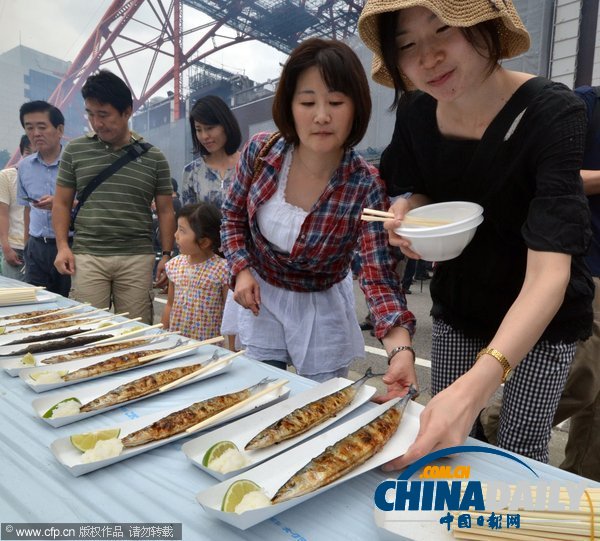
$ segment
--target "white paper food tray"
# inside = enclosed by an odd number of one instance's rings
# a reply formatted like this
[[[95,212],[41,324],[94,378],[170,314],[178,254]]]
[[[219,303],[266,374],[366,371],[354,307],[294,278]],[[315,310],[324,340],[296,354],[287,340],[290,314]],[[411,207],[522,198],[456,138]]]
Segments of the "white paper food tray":
[[[85,323],[75,324],[68,327],[30,332],[27,331],[10,333],[0,335],[0,347],[8,347],[8,344],[13,341],[29,338],[34,338],[45,334],[52,335],[81,328],[82,332],[101,328],[101,324],[105,323],[107,319],[89,318],[90,319],[89,323]],[[21,344],[14,344],[14,347],[25,347],[29,342]],[[88,319],[83,317],[80,319]]]
[[[285,482],[312,459],[317,456],[328,447],[372,420],[385,411],[399,399],[394,399],[325,432],[252,469],[218,484],[197,494],[197,500],[211,517],[221,520],[237,528],[244,530],[249,528],[363,473],[380,466],[404,453],[417,436],[419,425],[418,417],[423,407],[411,401],[407,406],[399,428],[382,450],[356,469],[334,482],[311,493],[282,503],[239,514],[221,511],[222,500],[229,486],[235,481],[241,479],[252,480],[264,489],[268,497],[272,497]]]
[[[97,316],[99,315],[99,311],[88,304],[80,304],[80,305],[69,307],[69,311],[60,311],[66,309],[58,307],[53,310],[57,310],[57,314],[47,314],[47,316],[52,317],[51,322],[87,317],[90,315]],[[19,314],[14,314],[15,317],[9,316],[0,316],[0,327],[10,330],[21,328],[25,329],[42,323],[35,323],[35,318],[31,318],[24,320],[19,319]],[[44,317],[43,315],[36,317]]]
[[[17,374],[33,390],[38,393],[94,380],[115,374],[122,374],[141,367],[145,367],[184,357],[209,352],[206,346],[201,345],[196,348],[171,354],[140,365],[114,372],[108,372],[86,378],[69,381],[62,381],[54,383],[39,383],[30,377],[31,373],[42,372],[60,372],[66,370],[70,372],[93,365],[113,357],[124,355],[132,352],[161,349],[174,349],[179,339],[185,345],[194,341],[183,341],[188,339],[182,339],[175,336],[165,336],[164,339],[157,338],[155,343],[140,345],[109,353],[53,364],[41,364],[42,359],[55,355],[52,353],[36,356],[36,366],[22,369]],[[82,349],[88,346],[83,346]]]
[[[81,462],[82,453],[75,448],[70,442],[70,436],[57,439],[50,446],[51,451],[60,463],[74,476],[79,476],[130,458],[155,448],[192,435],[184,431],[169,438],[126,449],[120,455],[108,459],[85,464]],[[285,399],[289,395],[290,389],[287,385],[275,389],[270,393],[260,396],[254,401],[248,403],[241,408],[237,409],[215,421],[214,425],[208,424],[201,431],[207,430],[243,416],[262,408],[276,401]],[[209,398],[211,396],[199,397],[195,400],[188,400],[184,403],[168,409],[141,417],[138,419],[107,428],[121,428],[121,438],[128,434],[147,426],[166,416],[189,406],[195,402]],[[243,388],[237,388],[217,394],[224,394],[241,390]],[[249,382],[249,386],[258,382]]]
[[[439,521],[443,513],[439,511],[383,511],[375,507],[374,514],[374,518],[379,538],[383,541],[450,541],[455,539],[451,531],[448,531]]]
[[[112,342],[138,337],[145,334],[152,335],[159,335],[161,332],[148,326],[142,326],[138,323],[127,320],[118,323],[126,328],[120,329],[112,328],[106,331],[99,329],[96,334],[112,336],[113,338]],[[14,377],[18,376],[20,371],[32,367],[27,365],[23,365],[21,361],[23,355],[13,355],[0,358],[0,367],[4,369],[10,376]],[[64,349],[52,351],[47,355],[57,355],[61,353],[68,352],[86,347],[91,347],[93,342],[84,346],[80,345]],[[17,351],[25,347],[27,344],[19,344],[11,347],[7,352],[8,346],[0,347],[0,354],[5,354],[11,351]],[[39,363],[38,358],[40,356],[46,355],[46,353],[34,354],[37,366],[53,366],[51,365],[44,365]],[[135,331],[122,334],[129,328],[138,326],[142,327]]]
[[[195,465],[221,481],[237,475],[267,460],[306,439],[323,430],[363,404],[375,393],[376,389],[371,386],[363,385],[352,402],[335,416],[316,426],[302,434],[263,449],[245,451],[244,447],[252,438],[262,430],[291,412],[313,401],[335,392],[349,385],[353,381],[343,378],[334,378],[241,420],[228,424],[221,428],[187,442],[182,446],[182,450],[191,461]],[[211,446],[220,441],[232,441],[248,461],[248,465],[238,470],[223,474],[203,466],[202,461],[205,453]]]
[[[44,396],[36,399],[32,402],[32,406],[37,416],[55,428],[80,421],[89,417],[141,400],[163,394],[159,392],[154,392],[141,397],[126,401],[104,408],[69,416],[53,418],[46,418],[42,417],[52,406],[68,398],[77,398],[83,405],[103,395],[120,386],[141,378],[164,370],[198,364],[205,364],[210,358],[209,354],[204,356],[172,362],[165,366],[140,369],[135,372],[106,379],[101,382],[96,382]],[[166,392],[212,377],[225,372],[229,369],[231,364],[236,359],[232,359],[208,368],[196,377],[185,381],[180,385],[170,388]]]

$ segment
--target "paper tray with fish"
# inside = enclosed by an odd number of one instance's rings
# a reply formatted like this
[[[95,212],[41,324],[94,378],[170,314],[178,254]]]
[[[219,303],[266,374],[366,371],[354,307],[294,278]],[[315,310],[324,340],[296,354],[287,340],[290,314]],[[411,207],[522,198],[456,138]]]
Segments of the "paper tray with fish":
[[[316,435],[311,439],[254,468],[220,483],[197,494],[196,498],[208,515],[240,529],[245,530],[359,475],[380,466],[405,452],[416,437],[419,429],[419,415],[424,407],[412,401],[407,405],[398,429],[381,451],[353,470],[330,484],[302,496],[277,504],[239,514],[221,511],[222,500],[230,485],[237,480],[246,479],[253,481],[263,489],[270,499],[282,485],[302,467],[327,448],[376,418],[388,409],[398,398],[384,404],[374,407],[368,411],[329,430]]]
[[[5,313],[5,310],[0,310],[0,327],[12,327],[20,325],[29,325],[31,322],[52,321],[65,318],[72,318],[89,311],[93,308],[87,303],[78,303],[67,306],[60,306],[56,304],[52,307],[46,306],[36,310],[21,310],[16,312],[12,311]]]
[[[26,300],[18,301],[4,302],[0,301],[0,307],[17,306],[33,305],[54,302],[60,297],[56,294],[49,291],[42,290],[38,290],[35,294],[35,300]]]
[[[265,448],[247,451],[244,450],[245,445],[259,432],[296,409],[300,408],[313,401],[340,390],[353,382],[344,378],[333,378],[301,393],[254,414],[250,417],[237,421],[187,442],[182,446],[182,450],[191,461],[195,465],[217,479],[224,480],[250,469],[323,430],[363,404],[375,393],[376,389],[372,386],[364,385],[359,389],[357,394],[350,404],[334,416],[307,431],[296,436]],[[231,441],[236,445],[242,455],[248,462],[243,468],[224,474],[209,468],[201,463],[207,450],[219,441]]]
[[[51,451],[59,462],[74,476],[79,476],[113,464],[186,437],[204,430],[210,429],[263,408],[274,402],[285,399],[290,394],[290,388],[285,385],[279,385],[270,392],[262,395],[238,408],[234,406],[229,412],[225,412],[213,421],[208,423],[197,432],[189,433],[184,431],[167,438],[146,443],[135,447],[125,448],[119,455],[106,459],[88,463],[82,463],[82,453],[71,444],[69,436],[57,439],[50,446]],[[126,422],[109,428],[120,428],[120,438],[125,437],[171,414],[189,406],[194,402],[188,399],[185,403]],[[207,396],[198,396],[198,400],[209,399],[216,395]]]
[[[36,356],[36,366],[19,370],[18,376],[35,391],[39,393],[80,383],[88,382],[96,379],[115,374],[121,374],[139,368],[153,365],[187,356],[205,352],[213,352],[208,349],[204,350],[205,346],[194,341],[171,335],[162,337],[157,333],[151,342],[139,342],[140,345],[134,345],[107,353],[95,355],[54,364],[44,364],[43,359],[53,357],[54,353]],[[85,375],[85,370],[89,369],[92,373],[94,367],[107,360],[125,356],[133,353],[152,352],[159,350],[179,350],[145,363],[138,362],[130,367],[108,370],[85,377],[63,380],[65,373]],[[189,345],[191,347],[197,344],[193,349],[181,350]],[[133,339],[134,344],[140,338]],[[124,345],[130,341],[123,341]]]
[[[81,385],[75,388],[49,394],[32,401],[32,406],[37,416],[55,428],[80,421],[87,418],[143,399],[155,397],[164,393],[159,389],[171,381],[165,381],[157,383],[153,390],[144,395],[114,403],[107,399],[103,401],[106,405],[97,404],[96,408],[73,415],[53,418],[43,418],[44,414],[55,405],[67,399],[74,398],[78,399],[81,405],[85,405],[120,387],[158,373],[163,374],[168,370],[180,378],[187,376],[192,367],[196,370],[204,369],[192,379],[186,379],[179,385],[168,388],[166,392],[224,373],[230,368],[233,359],[227,359],[223,362],[212,361],[209,353],[201,356],[196,356],[192,359],[180,359],[169,362],[159,367],[141,368],[132,373],[112,377],[102,381]],[[121,396],[132,393],[122,393]]]
[[[76,331],[81,332],[96,330],[100,330],[105,326],[114,323],[108,320],[108,316],[101,317],[96,314],[92,317],[85,317],[85,314],[81,314],[77,321],[65,327],[53,329],[39,330],[29,331],[25,328],[16,332],[12,332],[0,335],[0,348],[5,347],[9,347],[9,345],[22,346],[38,341],[35,339],[47,335],[46,340],[50,340],[70,336],[74,336]],[[15,344],[10,343],[18,340],[23,342]],[[68,322],[60,322],[65,324]]]
[[[104,340],[101,336],[105,336],[106,341],[118,341],[136,337],[148,334],[156,334],[161,333],[156,328],[141,325],[136,322],[128,320],[124,320],[114,324],[120,327],[124,326],[126,327],[117,329],[113,327],[109,330],[97,329],[99,330],[85,337],[98,336],[97,341],[86,344],[77,344],[68,346],[61,349],[51,350],[52,355],[62,352],[68,352],[76,350],[100,341]],[[15,348],[26,346],[21,344],[13,346],[8,350],[8,346],[0,347],[0,355],[5,356],[0,359],[0,367],[4,369],[10,376],[14,377],[18,376],[20,371],[27,368],[31,368],[33,366],[23,364],[22,360],[24,355],[20,354],[9,355],[11,351],[20,351]],[[46,353],[34,353],[35,362],[35,366],[49,366],[40,363],[37,359],[41,355]],[[66,339],[57,339],[50,341],[36,343],[38,344],[52,344]],[[71,338],[78,338],[78,336],[68,337]]]

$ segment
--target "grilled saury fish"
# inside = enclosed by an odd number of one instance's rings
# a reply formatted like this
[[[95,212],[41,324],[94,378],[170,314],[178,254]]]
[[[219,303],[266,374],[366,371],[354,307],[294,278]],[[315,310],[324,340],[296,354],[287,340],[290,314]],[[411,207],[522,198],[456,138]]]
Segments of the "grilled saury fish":
[[[261,431],[246,444],[245,450],[252,450],[265,448],[303,433],[334,416],[351,403],[360,388],[373,375],[370,368],[362,378],[340,390],[323,397],[293,411]]]
[[[126,436],[121,441],[125,447],[132,447],[167,438],[180,433],[189,428],[248,398],[259,389],[274,381],[267,378],[255,385],[237,392],[218,396],[195,403],[188,407],[170,414],[149,425]]]
[[[87,412],[105,408],[117,404],[145,396],[156,391],[161,387],[185,376],[201,368],[203,364],[195,364],[189,366],[179,367],[161,371],[143,377],[122,385],[83,405],[80,409],[81,412]]]
[[[66,329],[60,329],[55,332],[47,332],[43,334],[34,336],[29,335],[24,338],[17,339],[3,344],[1,345],[14,345],[30,343],[35,343],[44,341],[73,336],[91,330],[90,328],[80,327],[68,330]]]
[[[91,335],[70,337],[60,340],[56,340],[40,343],[34,343],[30,344],[24,348],[19,350],[4,354],[0,354],[1,357],[24,355],[28,353],[35,354],[81,346],[105,339],[114,338],[114,335],[110,334],[99,335]]]
[[[131,352],[118,356],[113,357],[73,371],[68,373],[63,376],[63,381],[70,381],[92,377],[101,374],[122,371],[133,367],[142,366],[151,360],[144,362],[139,362],[140,358],[165,352],[167,354],[171,351],[171,347],[166,349],[142,350],[141,351]],[[47,360],[42,362],[44,364]]]
[[[40,362],[44,364],[55,364],[104,354],[119,351],[126,349],[149,344],[153,339],[146,339],[148,340],[138,341],[134,340],[128,341],[118,342],[96,346],[74,351],[70,353],[49,357]]]
[[[47,330],[57,329],[81,325],[88,325],[99,322],[99,318],[92,319],[88,318],[84,318],[80,319],[62,320],[48,322],[37,325],[33,325],[25,328],[18,327],[14,329],[6,330],[6,334],[22,332],[35,332]]]
[[[327,448],[319,455],[311,460],[308,464],[293,475],[276,493],[271,500],[273,504],[281,503],[293,498],[298,497],[311,492],[329,484],[361,465],[383,448],[396,431],[400,423],[405,407],[412,397],[416,395],[416,390],[412,385],[406,396],[375,419]]]
[[[17,322],[26,319],[33,319],[37,320],[39,318],[46,317],[51,318],[53,314],[63,309],[57,308],[55,309],[34,311],[30,312],[26,312],[15,314],[11,316],[7,316],[0,321],[0,325],[2,325],[6,322]]]

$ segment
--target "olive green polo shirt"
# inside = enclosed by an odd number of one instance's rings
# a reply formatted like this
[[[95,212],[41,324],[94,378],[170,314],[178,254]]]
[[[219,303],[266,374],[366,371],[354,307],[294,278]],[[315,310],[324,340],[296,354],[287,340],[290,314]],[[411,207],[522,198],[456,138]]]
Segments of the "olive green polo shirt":
[[[156,195],[171,195],[172,189],[169,165],[163,153],[154,146],[147,153],[125,165],[94,190],[80,210],[75,222],[74,253],[102,256],[153,253],[151,202]],[[81,192],[93,178],[127,152],[128,145],[115,151],[93,133],[71,141],[63,151],[57,181],[57,185]],[[143,140],[141,136],[132,132],[132,142]]]

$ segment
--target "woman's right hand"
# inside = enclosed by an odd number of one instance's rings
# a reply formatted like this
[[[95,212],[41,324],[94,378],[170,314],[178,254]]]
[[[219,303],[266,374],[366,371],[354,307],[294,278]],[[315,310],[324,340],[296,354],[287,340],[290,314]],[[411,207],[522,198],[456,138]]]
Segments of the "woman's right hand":
[[[390,244],[399,248],[404,255],[412,259],[421,259],[421,256],[411,249],[411,242],[403,237],[397,234],[394,230],[402,225],[402,221],[407,212],[410,210],[409,204],[407,199],[400,197],[388,210],[394,214],[394,219],[386,220],[383,224],[384,228],[388,231],[389,239]]]
[[[233,296],[235,301],[243,307],[251,310],[254,315],[258,317],[260,306],[260,288],[258,283],[253,276],[249,269],[245,268],[236,277],[236,282]]]

